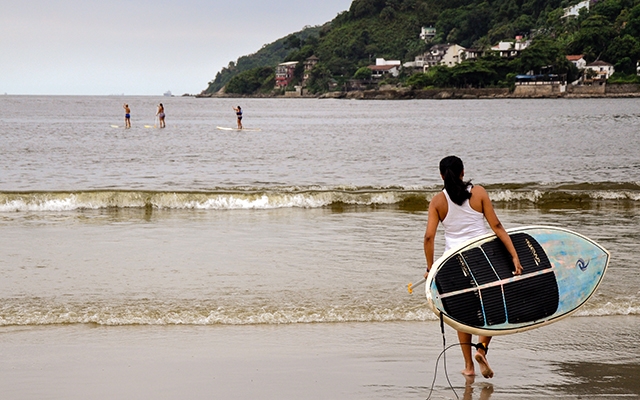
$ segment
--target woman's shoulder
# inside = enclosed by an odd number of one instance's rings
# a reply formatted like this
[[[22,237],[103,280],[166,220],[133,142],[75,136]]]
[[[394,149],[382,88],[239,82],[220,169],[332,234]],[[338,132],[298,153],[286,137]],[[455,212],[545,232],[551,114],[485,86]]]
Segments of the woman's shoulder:
[[[473,185],[471,189],[471,194],[480,197],[488,196],[486,189],[483,186],[479,185]]]
[[[444,191],[440,191],[433,197],[430,203],[431,203],[436,206],[444,204],[448,204],[447,203],[446,197]]]

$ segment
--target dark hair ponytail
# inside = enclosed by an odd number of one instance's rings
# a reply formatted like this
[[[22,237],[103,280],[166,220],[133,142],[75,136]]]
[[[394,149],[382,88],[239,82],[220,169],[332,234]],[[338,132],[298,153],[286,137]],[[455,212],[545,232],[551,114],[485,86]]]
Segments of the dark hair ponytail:
[[[471,193],[467,189],[471,183],[470,181],[464,182],[460,177],[463,172],[464,168],[462,160],[455,156],[449,156],[441,159],[439,166],[440,172],[444,179],[444,186],[449,196],[454,203],[458,205],[462,205],[467,200],[471,197]]]

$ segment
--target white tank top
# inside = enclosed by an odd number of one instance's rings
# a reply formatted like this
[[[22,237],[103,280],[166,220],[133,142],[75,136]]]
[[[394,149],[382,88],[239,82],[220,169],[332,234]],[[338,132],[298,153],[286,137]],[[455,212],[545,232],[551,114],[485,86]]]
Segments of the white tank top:
[[[467,200],[460,206],[454,203],[450,198],[445,188],[443,191],[448,203],[448,211],[446,216],[442,222],[445,230],[445,251],[457,246],[474,237],[490,232],[485,223],[484,215],[472,208]]]

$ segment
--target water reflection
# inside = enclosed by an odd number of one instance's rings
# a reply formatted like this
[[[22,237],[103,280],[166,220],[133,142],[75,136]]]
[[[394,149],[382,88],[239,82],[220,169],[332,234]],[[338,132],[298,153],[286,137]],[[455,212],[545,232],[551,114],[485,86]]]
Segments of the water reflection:
[[[605,397],[609,396],[614,397],[636,395],[640,395],[640,364],[632,363],[622,363],[618,364],[612,363],[586,362],[564,362],[556,364],[557,369],[557,373],[565,378],[565,383],[556,386],[555,391],[559,393],[562,392],[573,395],[577,395]]]
[[[475,381],[475,376],[464,376],[465,380],[465,390],[462,399],[465,400],[474,400],[474,395],[479,389],[480,393],[478,399],[481,400],[486,400],[490,399],[493,392],[494,388],[493,384],[487,382],[483,382],[478,385],[474,385]]]

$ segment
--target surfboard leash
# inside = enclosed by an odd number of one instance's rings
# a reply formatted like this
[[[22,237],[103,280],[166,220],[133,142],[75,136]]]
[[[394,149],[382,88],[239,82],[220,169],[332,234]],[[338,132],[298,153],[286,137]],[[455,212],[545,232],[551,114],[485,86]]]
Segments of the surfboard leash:
[[[446,347],[446,338],[444,328],[444,324],[443,315],[444,314],[440,313],[440,324],[441,332],[443,340],[443,349],[437,358],[435,366],[434,375],[429,394],[426,400],[429,400],[431,397],[435,386],[436,376],[437,378],[438,365],[441,357],[443,358],[444,368],[446,378],[450,388],[453,392],[457,399],[459,399],[459,396],[453,386],[448,375],[446,359],[446,351],[456,346],[469,345],[473,347],[477,350],[481,349],[485,350],[485,355],[488,349],[483,343],[456,343]]]

